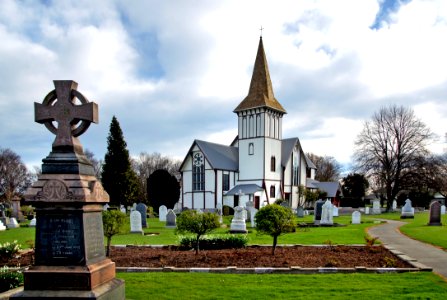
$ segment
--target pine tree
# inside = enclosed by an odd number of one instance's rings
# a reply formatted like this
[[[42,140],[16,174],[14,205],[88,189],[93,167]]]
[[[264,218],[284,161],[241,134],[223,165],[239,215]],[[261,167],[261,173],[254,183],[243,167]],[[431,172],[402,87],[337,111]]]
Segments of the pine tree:
[[[128,150],[126,149],[127,145],[124,139],[123,134],[118,121],[115,116],[113,116],[110,127],[109,135],[107,139],[108,146],[101,175],[102,183],[104,188],[108,193],[110,197],[110,203],[113,205],[117,205],[121,204],[126,205],[130,205],[134,202],[138,202],[139,189],[137,176],[132,168]]]

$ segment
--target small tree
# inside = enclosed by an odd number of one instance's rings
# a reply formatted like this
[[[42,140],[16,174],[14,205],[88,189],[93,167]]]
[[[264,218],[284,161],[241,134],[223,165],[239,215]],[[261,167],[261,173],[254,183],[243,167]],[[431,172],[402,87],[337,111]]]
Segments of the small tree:
[[[202,235],[209,233],[220,226],[219,218],[216,214],[212,213],[200,213],[194,210],[188,210],[181,213],[177,219],[177,227],[176,232],[181,234],[186,233],[191,233],[196,235],[196,244],[195,246],[196,254],[198,254],[199,248],[199,240]]]
[[[110,252],[110,248],[112,237],[117,234],[123,231],[123,228],[126,221],[126,214],[125,214],[118,210],[108,210],[103,212],[102,216],[104,235],[107,239],[107,245],[106,256],[109,256]]]
[[[256,229],[258,233],[265,234],[269,235],[273,237],[273,242],[272,255],[274,255],[277,243],[278,236],[287,233],[295,231],[296,224],[295,217],[292,210],[288,208],[276,204],[272,204],[266,206],[262,208],[257,212],[255,217],[256,221]]]

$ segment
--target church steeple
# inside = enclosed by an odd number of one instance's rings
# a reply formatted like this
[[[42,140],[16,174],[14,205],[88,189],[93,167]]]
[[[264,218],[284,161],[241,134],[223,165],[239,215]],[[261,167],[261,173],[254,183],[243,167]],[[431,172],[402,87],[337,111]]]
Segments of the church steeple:
[[[274,96],[273,90],[263,44],[262,35],[260,39],[252,76],[248,95],[245,98],[236,108],[234,111],[236,113],[245,110],[255,108],[266,107],[282,113],[286,113],[286,111]]]

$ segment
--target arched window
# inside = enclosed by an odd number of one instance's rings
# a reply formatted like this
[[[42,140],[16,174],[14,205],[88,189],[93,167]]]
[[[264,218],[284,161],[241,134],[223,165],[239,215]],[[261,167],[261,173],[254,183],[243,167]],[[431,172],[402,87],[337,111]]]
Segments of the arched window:
[[[242,138],[246,138],[248,137],[247,134],[247,118],[245,117],[243,117],[242,132]]]
[[[276,170],[276,160],[275,156],[272,156],[271,159],[271,172],[275,172]]]
[[[192,190],[195,191],[201,191],[205,189],[205,176],[204,159],[203,155],[198,152],[193,155],[192,177]]]
[[[249,143],[249,151],[248,149],[249,155],[253,155],[254,153],[254,144],[253,143]]]
[[[256,119],[256,136],[262,136],[261,127],[261,115],[259,114],[257,114]]]
[[[275,198],[276,196],[276,190],[274,185],[273,184],[270,188],[270,198]]]
[[[254,117],[251,115],[249,118],[249,137],[253,137],[255,136],[255,132]]]

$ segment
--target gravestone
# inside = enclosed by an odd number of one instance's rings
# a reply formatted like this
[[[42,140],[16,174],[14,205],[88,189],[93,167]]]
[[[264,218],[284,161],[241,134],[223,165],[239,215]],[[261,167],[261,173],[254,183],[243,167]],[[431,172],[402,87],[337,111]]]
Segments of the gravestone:
[[[354,211],[352,214],[352,218],[351,223],[354,224],[361,224],[361,213],[358,211]]]
[[[37,220],[35,216],[30,222],[29,225],[31,227],[35,227],[36,225]]]
[[[250,220],[251,218],[251,212],[254,207],[254,202],[252,201],[247,201],[245,205],[246,205],[247,218],[246,221]]]
[[[9,220],[9,224],[8,222],[7,227],[9,229],[18,228],[21,226],[18,223],[17,219],[15,217],[11,217]]]
[[[36,219],[34,265],[24,272],[24,290],[9,299],[67,298],[74,299],[125,299],[125,289],[123,281],[115,278],[115,264],[105,256],[102,216],[103,205],[109,202],[109,197],[96,177],[92,164],[85,155],[78,137],[86,131],[92,122],[97,123],[98,117],[98,109],[96,104],[88,101],[77,89],[77,82],[67,80],[65,81],[54,81],[55,89],[45,97],[42,104],[35,103],[35,121],[43,124],[56,136],[50,153],[43,161],[41,173],[33,184],[25,193],[25,202],[35,207]]]
[[[6,207],[5,206],[3,203],[0,203],[0,221],[4,224],[2,225],[6,225],[9,223],[9,219],[10,218],[6,217],[5,212]]]
[[[251,227],[254,228],[256,227],[255,219],[256,213],[259,211],[255,208],[252,208],[250,217]]]
[[[130,214],[130,233],[132,233],[143,234],[142,223],[141,219],[142,219],[140,212],[136,210],[133,210]]]
[[[333,217],[338,217],[339,215],[339,208],[337,206],[333,205]]]
[[[410,218],[414,218],[414,208],[412,207],[412,203],[410,199],[406,199],[408,200],[405,200],[405,205],[402,207],[401,216],[400,218],[403,219]]]
[[[393,200],[392,205],[392,210],[395,211],[397,210],[397,201],[395,200]]]
[[[378,199],[374,199],[373,201],[372,199],[373,205],[372,209],[371,214],[381,214],[380,200]]]
[[[140,211],[141,216],[142,228],[147,228],[147,206],[143,203],[139,203],[136,205],[136,209],[139,213]]]
[[[6,230],[6,227],[0,219],[0,231],[2,231]]]
[[[13,197],[12,202],[12,217],[16,218],[16,220],[22,221],[24,220],[22,212],[21,213],[20,198],[18,197]]]
[[[133,203],[131,210],[136,210],[137,203]]]
[[[223,222],[223,215],[222,217],[223,213],[222,204],[220,203],[219,202],[216,206],[217,213],[219,217],[219,223],[222,224]]]
[[[330,200],[326,200],[326,201],[322,206],[322,211],[321,216],[320,225],[333,225],[333,211],[332,204]]]
[[[436,201],[433,201],[430,205],[429,217],[429,221],[428,225],[431,226],[442,226],[441,219],[441,206],[440,202]]]
[[[240,206],[236,206],[234,209],[234,216],[231,223],[230,228],[230,233],[247,233],[245,219],[246,219],[245,210],[244,208]]]
[[[320,223],[322,211],[322,207],[325,202],[321,199],[320,198],[317,202],[316,200],[314,211],[314,223],[315,225],[319,225]]]
[[[296,213],[298,218],[303,218],[304,216],[304,211],[303,207],[299,206],[297,209],[297,213]]]
[[[446,207],[447,206],[443,205],[441,207],[441,215],[447,214],[446,213]]]
[[[370,208],[369,207],[365,207],[365,214],[368,215],[370,214]]]
[[[159,221],[164,222],[166,221],[167,207],[164,205],[163,205],[159,207]]]
[[[109,205],[107,202],[103,207],[103,210],[106,211],[108,210],[110,206]]]
[[[127,213],[126,209],[124,205],[120,205],[120,211],[125,214]]]
[[[166,216],[166,228],[176,228],[176,216],[175,212],[171,209],[168,209]]]

